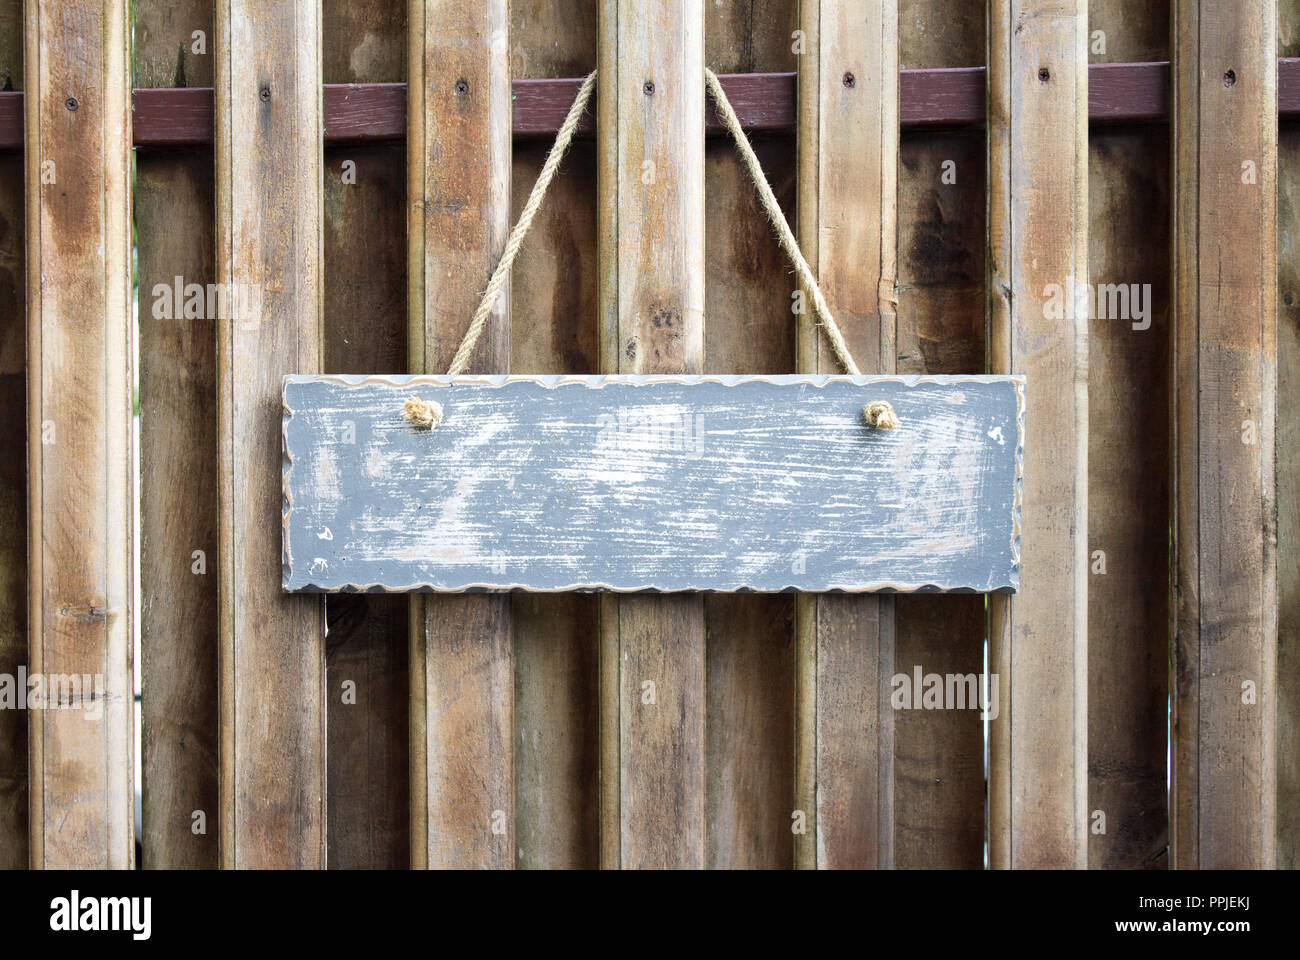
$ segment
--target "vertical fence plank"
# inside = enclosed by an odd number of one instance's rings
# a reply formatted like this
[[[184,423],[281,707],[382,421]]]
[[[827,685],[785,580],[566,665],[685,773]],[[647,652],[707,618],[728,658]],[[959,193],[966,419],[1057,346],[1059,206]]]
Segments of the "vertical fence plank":
[[[1278,543],[1277,552],[1278,622],[1277,682],[1278,686],[1277,745],[1277,868],[1286,869],[1300,868],[1300,453],[1300,417],[1281,417],[1277,423]],[[1295,241],[1300,238],[1300,124],[1288,119],[1280,122],[1278,152],[1278,386],[1277,410],[1288,411],[1300,409],[1300,252]],[[1278,56],[1300,57],[1300,0],[1278,0]]]
[[[1277,601],[1275,538],[1274,425],[1276,394],[1276,171],[1277,167],[1276,0],[1238,7],[1194,0],[1175,0],[1173,51],[1175,370],[1175,461],[1176,465],[1175,584],[1176,637],[1173,676],[1171,838],[1172,865],[1179,868],[1272,867],[1276,859],[1275,756]]]
[[[518,594],[512,597],[516,654],[515,751],[517,866],[529,868],[591,868],[599,865],[598,671],[598,597],[593,594]],[[515,264],[512,288],[510,370],[526,373],[589,373],[596,370],[596,199],[594,142],[584,139],[573,144]],[[515,0],[510,4],[513,78],[583,76],[595,67],[598,4],[593,0]],[[513,158],[512,221],[516,219],[543,164],[550,141],[516,143]]]
[[[26,177],[28,336],[29,559],[30,670],[34,674],[90,675],[91,690],[46,687],[46,709],[29,710],[30,790],[30,860],[33,866],[124,868],[134,863],[132,771],[132,661],[131,302],[129,21],[126,3],[114,0],[92,7],[57,1],[26,5]]]
[[[793,597],[789,595],[713,595],[706,596],[706,808],[707,865],[711,868],[787,868],[792,867],[791,790],[793,771]],[[706,141],[706,279],[705,372],[773,374],[793,372],[795,335],[789,263],[774,237],[765,211],[729,136]],[[763,0],[754,4],[705,4],[705,62],[719,74],[793,70],[797,59],[792,49],[797,21],[797,0]],[[793,216],[794,144],[790,137],[756,137],[755,150],[789,218]]]
[[[0,457],[0,673],[15,678],[27,663],[26,518],[25,379],[22,373],[0,373]],[[27,711],[7,708],[0,712],[0,869],[18,869],[28,866]],[[7,220],[11,208],[5,208],[13,198],[9,188],[21,186],[21,178],[15,183],[7,181],[6,158],[0,158],[0,224]],[[21,323],[22,309],[7,315],[0,323]],[[7,259],[8,238],[0,235],[0,260]]]
[[[448,5],[419,0],[409,6],[408,221],[410,365],[414,372],[442,372],[449,364],[505,243],[510,210],[511,100],[508,35],[509,19],[506,0],[481,0]],[[502,595],[427,596],[422,602],[423,638],[417,622],[411,648],[412,863],[418,867],[511,867],[515,858],[513,738],[514,670],[510,596]],[[480,344],[472,369],[477,372],[505,372],[509,362],[509,299],[504,295]]]
[[[0,91],[23,90],[24,5],[22,0],[3,0],[0,4]]]
[[[1161,868],[1167,865],[1168,591],[1169,550],[1170,336],[1168,134],[1165,125],[1117,126],[1094,126],[1089,143],[1089,274],[1096,300],[1089,344],[1089,377],[1088,636],[1089,866],[1095,868]],[[1168,0],[1090,0],[1089,51],[1092,63],[1168,60],[1170,22]]]
[[[893,372],[895,353],[897,230],[898,98],[897,3],[888,0],[878,5],[803,2],[800,21],[808,52],[799,59],[799,239],[856,361],[864,372]],[[796,803],[808,818],[808,832],[796,837],[797,862],[804,868],[888,867],[893,865],[893,719],[888,688],[894,660],[894,605],[892,598],[828,595],[799,597],[796,629],[798,721]],[[806,372],[841,373],[808,302],[801,315],[797,345],[799,368]]]
[[[320,9],[316,0],[297,0],[271,6],[246,0],[218,0],[215,51],[217,258],[219,280],[257,305],[218,324],[218,433],[220,509],[220,723],[221,859],[224,867],[325,867],[324,605],[319,597],[281,594],[281,377],[290,372],[319,372],[322,360],[321,229],[322,189]]]
[[[27,664],[27,495],[26,442],[24,179],[22,154],[0,154],[0,439],[0,549],[0,672],[16,677],[19,668]],[[17,869],[28,865],[28,735],[26,710],[0,710],[0,869]],[[0,0],[0,89],[23,89],[23,5],[21,0]]]
[[[1087,525],[1087,316],[1054,316],[1046,301],[1051,283],[1070,291],[1087,279],[1087,11],[1083,0],[991,0],[989,11],[989,209],[990,361],[993,372],[1026,374],[1029,385],[1021,543],[1021,590],[1015,597],[990,596],[990,667],[1000,680],[998,716],[990,725],[990,864],[995,867],[1086,867]]]
[[[408,599],[374,595],[332,595],[327,598],[326,682],[328,818],[328,863],[331,868],[402,868],[409,864],[408,695]],[[323,287],[325,373],[382,373],[407,369],[405,206],[405,150],[401,144],[339,144],[325,151]],[[323,82],[397,82],[406,78],[406,5],[390,0],[324,0],[323,5]]]
[[[702,0],[681,0],[657,9],[625,0],[602,0],[600,20],[598,136],[600,356],[603,370],[633,373],[699,373],[704,353],[704,17]],[[705,862],[704,794],[705,640],[704,604],[700,594],[606,598],[601,605],[602,864],[611,867],[702,867]]]
[[[135,209],[139,285],[141,666],[142,676],[142,865],[148,869],[213,868],[218,865],[217,700],[217,573],[216,318],[204,308],[185,313],[185,292],[215,281],[212,153],[209,149],[143,151],[137,154]],[[213,77],[213,9],[211,0],[177,3],[148,0],[135,3],[135,86],[211,85]]]
[[[902,132],[899,163],[897,372],[904,374],[966,374],[983,370],[986,344],[985,287],[985,138],[983,132],[915,130]],[[985,802],[983,720],[979,709],[918,710],[894,711],[894,865],[899,868],[980,868],[984,861]],[[896,596],[894,673],[912,677],[917,666],[926,674],[971,676],[982,673],[986,616],[983,596]],[[899,0],[899,56],[901,68],[966,67],[985,64],[986,18],[983,4],[952,4],[945,0]]]

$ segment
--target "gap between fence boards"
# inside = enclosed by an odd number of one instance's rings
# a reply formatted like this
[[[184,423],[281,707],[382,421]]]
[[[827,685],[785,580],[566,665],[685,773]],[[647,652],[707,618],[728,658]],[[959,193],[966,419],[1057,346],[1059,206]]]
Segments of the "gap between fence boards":
[[[900,116],[902,128],[975,126],[984,123],[986,107],[985,67],[905,69],[900,72]],[[329,142],[403,140],[406,134],[406,83],[325,84],[324,89],[325,140]],[[1169,119],[1168,61],[1136,63],[1094,64],[1089,67],[1089,115],[1092,122],[1159,122]],[[211,143],[213,136],[212,88],[141,88],[134,91],[133,143],[145,147],[187,146]],[[723,74],[721,80],[745,130],[792,133],[796,113],[794,73]],[[517,138],[554,137],[583,79],[582,78],[514,80],[513,134]],[[23,95],[20,91],[0,92],[0,150],[22,150]],[[1278,60],[1278,110],[1281,118],[1300,118],[1300,57]],[[725,132],[710,103],[706,114],[709,134]],[[589,108],[579,132],[587,135],[594,131],[594,112]]]

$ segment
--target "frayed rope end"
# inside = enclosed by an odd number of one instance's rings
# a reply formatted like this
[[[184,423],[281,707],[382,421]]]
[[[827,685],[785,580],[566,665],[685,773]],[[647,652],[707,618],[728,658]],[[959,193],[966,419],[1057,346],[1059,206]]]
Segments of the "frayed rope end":
[[[411,396],[405,401],[402,413],[403,417],[414,426],[421,429],[435,429],[443,420],[443,408],[437,401],[427,402],[416,396]]]
[[[868,427],[876,429],[891,430],[897,428],[900,422],[890,403],[886,401],[874,401],[863,407],[863,418]]]

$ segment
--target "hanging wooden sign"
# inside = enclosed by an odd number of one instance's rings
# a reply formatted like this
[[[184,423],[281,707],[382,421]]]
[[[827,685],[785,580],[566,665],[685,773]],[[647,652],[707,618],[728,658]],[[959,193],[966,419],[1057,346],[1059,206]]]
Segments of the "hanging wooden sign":
[[[293,591],[611,590],[616,591],[1011,591],[1017,588],[1025,381],[1019,377],[665,376],[289,376],[284,381],[283,589]],[[863,408],[890,403],[899,423],[893,430],[867,424]]]

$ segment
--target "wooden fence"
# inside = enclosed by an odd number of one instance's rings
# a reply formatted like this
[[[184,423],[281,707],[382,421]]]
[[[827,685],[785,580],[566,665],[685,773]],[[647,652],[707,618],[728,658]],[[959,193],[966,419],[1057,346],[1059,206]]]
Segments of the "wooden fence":
[[[854,0],[458,0],[101,0],[0,0],[0,678],[75,673],[104,678],[65,710],[0,708],[0,866],[291,867],[1295,867],[1300,850],[1300,463],[1293,412],[1300,400],[1300,67],[1300,0]],[[865,372],[1026,374],[1030,385],[1020,593],[1008,596],[669,595],[286,596],[280,593],[280,377],[286,373],[438,372],[446,366],[581,77],[599,65],[598,101],[548,198],[477,358],[475,371],[788,373],[835,370],[737,157],[705,104],[703,66],[720,72]],[[979,710],[893,708],[894,674],[980,674],[986,664],[1000,682],[987,733]],[[255,323],[220,317],[190,297],[189,284],[255,292]],[[139,644],[141,744],[133,743],[132,638]],[[141,830],[134,848],[133,759],[142,767]],[[1076,285],[1090,285],[1100,317],[1073,308]],[[133,461],[132,356],[138,379],[138,461]],[[656,710],[641,709],[640,683],[650,676],[660,692]]]

